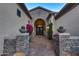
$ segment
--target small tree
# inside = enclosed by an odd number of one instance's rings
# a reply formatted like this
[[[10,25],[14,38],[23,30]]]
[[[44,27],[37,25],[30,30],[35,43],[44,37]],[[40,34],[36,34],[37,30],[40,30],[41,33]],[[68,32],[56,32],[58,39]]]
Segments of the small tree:
[[[53,31],[52,30],[52,25],[54,24],[51,23],[47,26],[49,26],[48,33],[48,39],[51,40],[52,39],[52,35]]]

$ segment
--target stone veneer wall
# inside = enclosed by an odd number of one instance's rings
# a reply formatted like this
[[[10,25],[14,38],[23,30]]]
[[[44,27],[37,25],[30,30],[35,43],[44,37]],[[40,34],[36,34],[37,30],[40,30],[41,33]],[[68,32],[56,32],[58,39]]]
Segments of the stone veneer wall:
[[[4,54],[10,56],[12,56],[16,51],[16,39],[4,39],[4,45],[3,50],[4,48],[3,53]]]
[[[59,36],[59,42],[60,52],[60,56],[75,55],[79,55],[79,36],[70,36],[70,34],[68,33],[60,33]]]
[[[4,48],[2,56],[5,56],[3,55],[8,56],[14,56],[12,55],[17,54],[15,53],[19,51],[24,52],[24,55],[28,55],[29,53],[29,34],[28,33],[26,34],[20,34],[15,37],[15,35],[12,39],[12,37],[8,38],[10,37],[4,39],[4,45],[3,50]]]

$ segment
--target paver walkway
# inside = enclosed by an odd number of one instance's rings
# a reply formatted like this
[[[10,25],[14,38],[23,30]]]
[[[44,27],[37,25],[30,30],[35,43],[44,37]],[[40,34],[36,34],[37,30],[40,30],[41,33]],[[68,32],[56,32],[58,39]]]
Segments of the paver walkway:
[[[52,40],[48,40],[46,37],[42,36],[35,36],[32,40],[32,42],[30,44],[30,52],[29,50],[30,56],[54,56],[55,55],[54,52],[53,48],[53,44]]]

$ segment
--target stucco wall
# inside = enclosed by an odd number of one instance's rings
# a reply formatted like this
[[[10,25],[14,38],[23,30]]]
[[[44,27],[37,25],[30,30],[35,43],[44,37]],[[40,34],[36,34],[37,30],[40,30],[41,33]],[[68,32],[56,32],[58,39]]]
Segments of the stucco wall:
[[[46,22],[47,22],[46,19],[49,13],[48,12],[41,9],[37,9],[30,12],[30,13],[32,17],[32,23],[34,24],[35,21],[40,18],[42,19]]]
[[[7,4],[9,3],[5,4],[0,4],[0,53],[1,55],[3,51],[3,47],[4,37],[6,37],[10,36],[8,37],[16,35],[20,32],[18,30],[22,25],[26,25],[28,22],[28,20],[31,20],[27,17],[29,16],[26,16],[24,12],[20,9],[18,5],[13,3],[11,4]],[[21,17],[18,17],[17,14],[17,7],[21,12]]]
[[[56,31],[55,26],[55,21],[54,16],[53,14],[49,20],[49,24],[50,22],[54,25],[52,25],[53,35],[54,35]]]
[[[30,13],[32,17],[32,21],[33,27],[34,27],[34,24],[36,20],[40,18],[44,20],[45,22],[45,26],[49,25],[48,24],[47,20],[46,19],[48,16],[50,12],[40,9],[35,9],[37,10],[30,11]],[[34,34],[32,35],[35,35],[35,29],[36,28],[33,28],[34,31],[33,32]],[[46,31],[44,31],[44,32],[46,36]],[[52,17],[53,17],[53,16],[52,15]]]
[[[79,35],[79,5],[73,9],[59,18],[60,19],[57,19],[55,23],[56,23],[56,28],[58,28],[60,26],[65,26],[63,27],[67,30],[65,31],[69,33],[72,35]]]

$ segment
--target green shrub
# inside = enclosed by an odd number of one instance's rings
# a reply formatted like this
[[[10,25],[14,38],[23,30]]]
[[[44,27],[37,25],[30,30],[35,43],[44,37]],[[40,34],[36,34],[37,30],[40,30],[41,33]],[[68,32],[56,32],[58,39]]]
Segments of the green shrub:
[[[51,40],[52,39],[52,35],[53,31],[52,30],[52,25],[54,24],[51,23],[47,26],[49,26],[48,33],[48,39]]]

